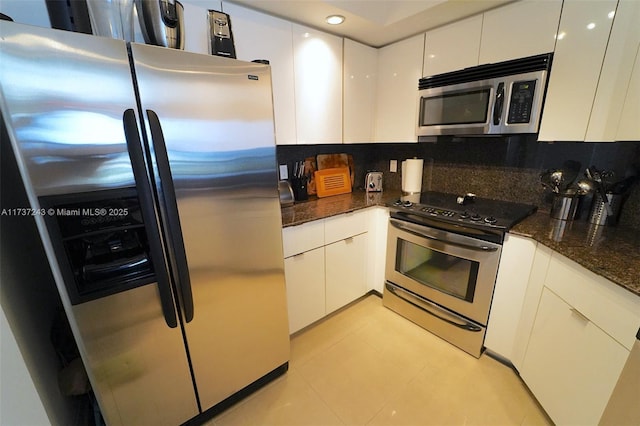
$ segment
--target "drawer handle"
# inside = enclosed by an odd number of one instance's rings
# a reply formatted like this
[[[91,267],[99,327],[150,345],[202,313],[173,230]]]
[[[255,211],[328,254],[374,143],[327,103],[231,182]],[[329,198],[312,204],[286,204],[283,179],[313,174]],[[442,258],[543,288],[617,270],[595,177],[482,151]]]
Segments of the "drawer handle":
[[[354,239],[354,237],[351,237],[347,238],[344,240],[346,244],[350,244],[353,243]]]
[[[293,255],[293,258],[300,258],[304,256],[304,252],[303,252]]]
[[[585,322],[590,322],[589,318],[575,308],[571,308],[570,311],[575,315]]]

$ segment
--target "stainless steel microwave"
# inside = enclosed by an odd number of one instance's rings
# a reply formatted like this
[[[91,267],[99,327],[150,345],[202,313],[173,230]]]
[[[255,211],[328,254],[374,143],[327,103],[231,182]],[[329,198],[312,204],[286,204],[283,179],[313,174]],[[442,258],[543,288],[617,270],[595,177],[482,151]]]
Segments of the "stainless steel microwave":
[[[549,53],[510,61],[467,68],[462,70],[421,78],[419,82],[417,132],[418,137],[429,136],[452,135],[458,136],[516,134],[537,133],[553,54]]]

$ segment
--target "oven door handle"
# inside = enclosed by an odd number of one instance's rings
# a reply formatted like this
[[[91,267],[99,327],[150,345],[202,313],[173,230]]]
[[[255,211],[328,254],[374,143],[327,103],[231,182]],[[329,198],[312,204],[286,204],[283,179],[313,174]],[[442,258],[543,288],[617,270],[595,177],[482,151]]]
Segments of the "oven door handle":
[[[498,250],[498,247],[491,246],[487,245],[479,245],[465,244],[444,239],[442,239],[426,233],[422,227],[415,227],[410,224],[403,223],[398,221],[390,220],[390,224],[396,228],[409,233],[416,236],[440,242],[459,247],[476,251],[487,252],[494,252]]]
[[[434,303],[424,299],[408,291],[387,282],[386,287],[387,290],[396,296],[419,309],[449,324],[467,331],[476,332],[481,332],[483,328],[467,320],[444,309]]]

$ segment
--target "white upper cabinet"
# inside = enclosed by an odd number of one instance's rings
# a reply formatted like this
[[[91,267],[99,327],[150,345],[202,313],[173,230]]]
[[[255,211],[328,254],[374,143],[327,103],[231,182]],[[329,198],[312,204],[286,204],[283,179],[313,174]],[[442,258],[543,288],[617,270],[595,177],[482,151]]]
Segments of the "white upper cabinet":
[[[298,144],[342,143],[342,38],[318,31],[314,29],[296,24],[292,24],[293,32],[293,43],[295,86],[295,115]],[[261,34],[267,43],[274,43],[269,33]]]
[[[264,14],[233,4],[225,2],[223,6],[224,12],[230,15],[237,58],[248,61],[259,59],[269,60],[271,68],[276,136],[276,143],[280,145],[296,144],[294,85],[294,71],[292,41],[292,27],[290,22]]]
[[[485,13],[482,28],[482,40],[480,45],[479,64],[492,63],[536,55],[554,51],[555,41],[562,5],[562,0],[523,0]]]
[[[640,114],[637,108],[640,93],[637,80],[640,71],[634,69],[634,64],[640,44],[640,0],[619,0],[613,21],[613,25],[609,39],[586,134],[585,141],[640,140]],[[632,110],[625,111],[625,120],[621,121],[624,106]],[[634,72],[635,88],[630,83]],[[622,126],[619,136],[618,127]],[[628,121],[633,115],[629,114],[635,114],[634,118]]]
[[[424,63],[422,76],[428,76],[461,69],[479,64],[478,63],[483,22],[483,15],[479,15],[427,32],[425,41],[424,56]]]
[[[616,8],[617,0],[565,0],[564,2],[560,24],[539,135],[540,141],[584,141],[586,134],[602,65],[613,20],[613,13]]]
[[[343,143],[352,143],[370,142],[373,138],[374,127],[373,122],[375,110],[376,94],[376,78],[378,54],[376,49],[345,38],[344,43],[343,104]]]
[[[625,100],[616,136],[616,140],[623,141],[640,141],[640,120],[637,118],[640,117],[640,46],[636,53],[636,57],[631,78]]]
[[[418,35],[379,49],[378,54],[377,106],[375,118],[375,142],[416,142],[417,97],[418,81],[422,73],[422,61],[424,45],[424,35]]]

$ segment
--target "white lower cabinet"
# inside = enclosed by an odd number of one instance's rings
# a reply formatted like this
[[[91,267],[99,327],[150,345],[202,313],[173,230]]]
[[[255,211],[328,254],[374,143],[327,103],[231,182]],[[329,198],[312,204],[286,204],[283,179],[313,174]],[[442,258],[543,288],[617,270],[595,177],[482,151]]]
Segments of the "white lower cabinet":
[[[320,247],[285,259],[285,269],[287,292],[290,334],[322,318],[325,314],[325,257],[324,248]]]
[[[287,291],[290,333],[294,333],[367,293],[367,263],[370,250],[367,243],[368,225],[368,210],[333,217],[283,229],[284,262]]]
[[[365,233],[325,246],[325,259],[326,265],[325,269],[326,289],[326,312],[330,313],[346,305],[366,293],[367,234]]]
[[[536,243],[532,239],[507,234],[503,245],[487,328],[484,345],[488,349],[513,363],[513,355],[518,327],[518,321],[513,320],[519,317],[522,310],[536,250]]]
[[[513,360],[522,378],[555,424],[567,425],[593,425],[598,424],[634,343],[636,333],[640,324],[640,298],[606,279],[590,271],[573,261],[538,244],[518,327],[519,335],[514,346]]]
[[[556,424],[569,425],[594,425],[598,423],[629,354],[628,350],[552,291],[544,287],[521,373],[522,377],[545,410]]]

